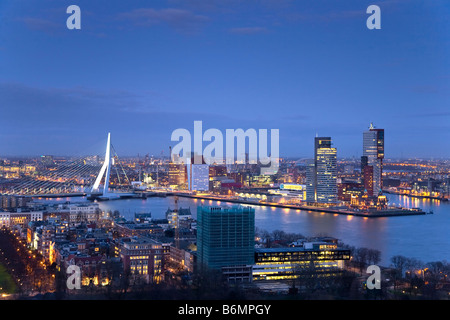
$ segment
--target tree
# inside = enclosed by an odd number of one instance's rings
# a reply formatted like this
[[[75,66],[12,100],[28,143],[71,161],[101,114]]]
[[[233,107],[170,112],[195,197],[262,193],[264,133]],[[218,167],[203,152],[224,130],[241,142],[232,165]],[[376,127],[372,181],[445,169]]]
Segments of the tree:
[[[396,255],[391,258],[391,262],[393,267],[397,270],[398,270],[401,276],[403,277],[403,275],[408,264],[408,258],[405,257],[401,255]]]
[[[365,271],[364,269],[367,264],[368,259],[369,255],[369,250],[366,248],[359,248],[354,251],[354,259],[357,266],[358,266],[361,273]]]
[[[378,250],[372,249],[368,249],[367,254],[368,265],[369,264],[376,265],[380,262],[381,258],[381,252]]]
[[[391,258],[391,262],[393,269],[391,273],[394,283],[394,290],[396,290],[398,282],[398,281],[402,279],[406,268],[408,263],[408,258],[405,257],[401,255],[396,255]]]
[[[268,231],[264,230],[261,234],[261,238],[264,242],[266,247],[269,248],[271,243],[271,235]]]
[[[285,232],[281,230],[276,230],[272,231],[272,236],[274,240],[283,240],[285,236]]]

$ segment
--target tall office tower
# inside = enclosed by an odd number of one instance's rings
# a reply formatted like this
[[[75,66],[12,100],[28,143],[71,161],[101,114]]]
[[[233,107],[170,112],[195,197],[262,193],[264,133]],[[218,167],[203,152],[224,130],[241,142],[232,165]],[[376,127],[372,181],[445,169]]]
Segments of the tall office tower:
[[[170,163],[169,166],[169,185],[174,188],[177,188],[184,189],[186,184],[186,166],[185,164],[175,163]]]
[[[307,201],[314,201],[320,203],[333,203],[337,202],[337,149],[332,147],[331,137],[315,137],[314,161],[308,163],[306,175],[307,179],[306,183],[307,187]]]
[[[367,196],[371,197],[374,195],[373,190],[373,166],[368,164],[368,157],[366,156],[362,156],[361,159],[361,174],[362,184],[364,187],[364,191]]]
[[[200,267],[207,267],[213,269],[221,269],[225,267],[250,265],[254,265],[254,246],[255,212],[254,208],[242,206],[223,207],[207,206],[199,206],[197,209],[197,261]]]
[[[308,159],[306,163],[306,198],[307,202],[316,202],[316,185],[315,180],[316,178],[315,163],[314,159]]]
[[[209,165],[204,162],[199,164],[194,164],[193,159],[187,158],[187,162],[186,166],[187,170],[187,176],[188,190],[193,191],[209,191]]]
[[[337,202],[337,149],[332,147],[331,146],[331,138],[316,138],[316,154],[315,158],[316,162],[316,179],[317,183],[316,187],[317,193],[317,202],[322,203],[333,203]]]
[[[372,178],[373,182],[372,191],[373,189],[373,195],[377,196],[382,193],[383,182],[382,181],[383,162],[384,156],[384,129],[376,129],[371,122],[368,132],[367,130],[363,132],[363,146],[362,169],[366,166],[371,166],[372,168],[373,174]],[[364,171],[361,173],[364,174]]]

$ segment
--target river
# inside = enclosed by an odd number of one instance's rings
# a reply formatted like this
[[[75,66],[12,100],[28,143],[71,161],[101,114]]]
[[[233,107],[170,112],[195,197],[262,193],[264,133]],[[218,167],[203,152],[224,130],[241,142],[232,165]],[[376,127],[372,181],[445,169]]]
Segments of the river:
[[[401,255],[426,262],[450,260],[450,202],[442,202],[437,200],[421,199],[389,194],[388,198],[390,203],[407,207],[419,207],[428,213],[431,209],[435,214],[413,216],[369,218],[299,210],[262,206],[255,206],[255,226],[268,231],[279,230],[297,233],[307,236],[325,235],[337,238],[344,243],[357,247],[363,247],[381,250],[381,265],[388,266],[393,255]],[[129,220],[133,219],[135,213],[146,213],[151,212],[153,218],[164,218],[166,210],[174,207],[174,197],[163,198],[155,197],[146,199],[128,199],[99,202],[102,211],[118,210],[122,216]],[[222,205],[226,202],[220,202],[179,197],[178,206],[184,208],[189,207],[195,218],[198,205]],[[83,201],[85,198],[66,198],[58,200],[65,201]],[[236,204],[226,203],[230,205]]]

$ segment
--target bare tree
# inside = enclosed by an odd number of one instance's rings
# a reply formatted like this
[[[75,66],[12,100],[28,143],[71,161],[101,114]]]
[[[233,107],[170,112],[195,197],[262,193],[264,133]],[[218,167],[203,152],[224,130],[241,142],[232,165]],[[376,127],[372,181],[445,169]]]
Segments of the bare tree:
[[[368,264],[370,264],[377,265],[381,260],[381,251],[373,249],[369,249],[367,253]]]

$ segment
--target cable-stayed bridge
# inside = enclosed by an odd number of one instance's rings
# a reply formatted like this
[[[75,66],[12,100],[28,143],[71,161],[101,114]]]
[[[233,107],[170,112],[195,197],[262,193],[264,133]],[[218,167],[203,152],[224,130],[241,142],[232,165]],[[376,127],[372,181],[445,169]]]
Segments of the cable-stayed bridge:
[[[106,147],[106,153],[102,156],[98,155],[82,156],[73,158],[65,162],[37,170],[37,174],[24,177],[19,179],[9,188],[3,191],[4,194],[23,196],[48,197],[85,195],[95,198],[111,198],[125,196],[125,193],[119,193],[111,192],[110,187],[110,180],[111,174],[116,174],[119,184],[129,185],[131,184],[123,167],[111,142],[111,136],[109,132]]]

